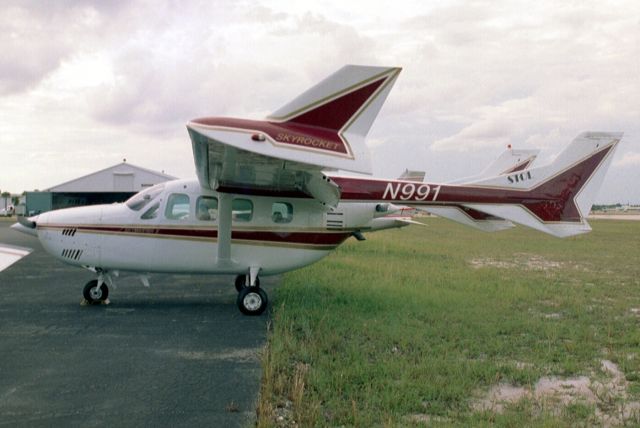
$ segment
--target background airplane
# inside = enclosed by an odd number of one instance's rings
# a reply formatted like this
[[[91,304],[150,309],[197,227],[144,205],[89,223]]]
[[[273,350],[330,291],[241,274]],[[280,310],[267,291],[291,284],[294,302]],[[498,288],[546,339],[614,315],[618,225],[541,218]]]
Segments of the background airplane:
[[[363,232],[385,228],[383,222],[406,207],[423,210],[487,231],[496,231],[521,224],[561,238],[590,231],[586,218],[622,133],[582,132],[551,164],[535,168],[530,165],[537,152],[521,152],[513,163],[513,153],[478,176],[451,183],[434,183],[354,177],[334,174],[339,170],[371,174],[371,165],[364,139],[399,73],[400,68],[345,66],[262,121],[214,117],[195,119],[187,124],[198,180],[177,180],[146,189],[122,204],[81,207],[49,212],[19,221],[13,228],[37,236],[46,250],[59,260],[95,271],[97,278],[84,286],[84,299],[95,304],[105,300],[119,272],[136,272],[147,286],[149,272],[236,274],[237,305],[244,314],[257,315],[267,308],[267,294],[259,287],[259,275],[271,275],[297,269],[320,260],[352,235],[361,238]]]

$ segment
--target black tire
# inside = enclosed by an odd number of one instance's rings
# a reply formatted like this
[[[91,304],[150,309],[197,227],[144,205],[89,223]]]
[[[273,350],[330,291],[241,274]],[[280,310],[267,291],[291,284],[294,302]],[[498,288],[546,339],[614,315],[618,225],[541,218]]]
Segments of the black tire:
[[[103,283],[99,289],[97,288],[98,282],[97,280],[91,280],[84,286],[83,293],[83,297],[91,304],[97,304],[107,300],[109,292],[107,285]]]
[[[245,281],[246,275],[238,275],[235,279],[235,287],[238,292],[247,287]],[[256,277],[256,281],[255,286],[259,287],[260,285],[260,281],[259,277]]]
[[[267,294],[260,287],[253,286],[243,288],[238,294],[237,301],[238,307],[243,314],[252,316],[256,316],[262,314],[268,306],[268,301]]]

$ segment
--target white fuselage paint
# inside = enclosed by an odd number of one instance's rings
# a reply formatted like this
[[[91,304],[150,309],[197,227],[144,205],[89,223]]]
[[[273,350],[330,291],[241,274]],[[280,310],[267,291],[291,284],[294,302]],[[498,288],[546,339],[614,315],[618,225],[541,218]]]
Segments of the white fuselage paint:
[[[340,203],[334,211],[326,211],[314,199],[287,198],[267,196],[234,195],[232,199],[250,201],[253,206],[251,219],[247,221],[247,212],[234,211],[232,244],[230,258],[218,259],[217,216],[211,211],[216,220],[199,220],[197,210],[200,197],[219,197],[216,192],[201,187],[196,180],[177,180],[163,185],[163,190],[149,199],[141,209],[135,210],[124,204],[101,205],[65,209],[43,213],[36,218],[38,238],[49,253],[66,263],[105,270],[116,270],[140,272],[245,274],[250,267],[260,268],[260,275],[278,274],[314,263],[324,257],[357,230],[364,231],[404,226],[394,221],[385,222],[375,218],[375,203]],[[287,206],[293,211],[288,223],[276,218],[274,212]],[[145,214],[157,203],[155,218],[145,218]],[[172,205],[176,198],[188,199],[188,204]],[[185,218],[171,218],[172,210]]]

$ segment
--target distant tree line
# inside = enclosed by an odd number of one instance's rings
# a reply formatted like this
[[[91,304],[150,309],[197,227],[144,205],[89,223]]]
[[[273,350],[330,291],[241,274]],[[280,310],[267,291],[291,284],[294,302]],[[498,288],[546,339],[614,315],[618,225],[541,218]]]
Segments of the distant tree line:
[[[593,211],[603,211],[620,208],[622,207],[622,204],[618,203],[614,204],[594,204],[591,209]]]

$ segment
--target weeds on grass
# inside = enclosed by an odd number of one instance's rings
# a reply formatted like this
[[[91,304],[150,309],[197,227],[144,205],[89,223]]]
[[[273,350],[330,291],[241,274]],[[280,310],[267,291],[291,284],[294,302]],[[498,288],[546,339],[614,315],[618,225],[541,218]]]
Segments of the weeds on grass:
[[[430,227],[387,231],[370,235],[365,243],[348,242],[321,263],[286,275],[282,286],[276,291],[273,324],[263,361],[263,377],[258,426],[344,426],[462,425],[547,426],[602,423],[603,418],[640,399],[640,339],[637,314],[631,309],[640,308],[640,267],[636,256],[640,243],[640,222],[594,221],[592,234],[561,240],[522,228],[488,235],[437,219],[428,219]],[[533,395],[505,405],[503,409],[475,409],[472,404],[480,395],[501,383],[532,391],[540,378],[592,376],[600,371],[601,360],[615,360],[626,379],[625,394],[609,401],[602,390],[593,404],[570,400],[560,406]],[[633,409],[625,411],[623,421],[633,421]],[[472,260],[501,262],[476,266]]]

